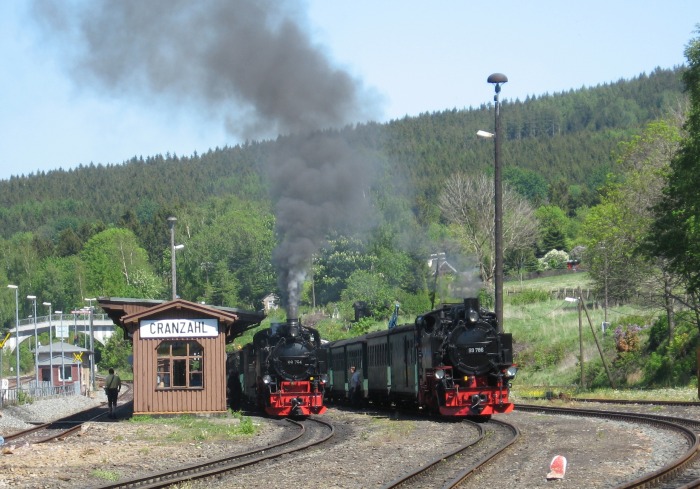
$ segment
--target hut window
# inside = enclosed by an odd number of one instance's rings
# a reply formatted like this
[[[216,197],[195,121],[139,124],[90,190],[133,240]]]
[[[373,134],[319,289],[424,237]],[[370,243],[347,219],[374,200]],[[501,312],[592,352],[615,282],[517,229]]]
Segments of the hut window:
[[[72,366],[70,365],[64,365],[62,370],[64,371],[62,373],[60,367],[59,369],[59,381],[72,381]]]
[[[157,348],[157,372],[156,389],[183,388],[192,388],[197,389],[203,387],[203,347],[195,341],[164,341]]]

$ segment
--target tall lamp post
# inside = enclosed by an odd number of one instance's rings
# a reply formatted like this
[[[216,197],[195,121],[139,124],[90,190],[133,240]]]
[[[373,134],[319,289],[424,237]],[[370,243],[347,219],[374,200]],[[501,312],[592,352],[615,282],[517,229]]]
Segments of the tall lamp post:
[[[58,310],[54,312],[60,315],[60,327],[58,331],[60,331],[60,337],[57,333],[57,335],[61,341],[61,372],[59,378],[62,382],[63,390],[63,395],[65,395],[65,377],[64,354],[64,348],[63,344],[65,336],[63,329],[63,311]]]
[[[40,387],[39,386],[39,376],[38,353],[38,343],[37,320],[37,297],[34,295],[28,295],[26,298],[33,301],[33,309],[34,327],[35,349],[35,376],[36,388]]]
[[[96,298],[84,298],[85,301],[89,302],[89,321],[90,343],[90,382],[92,387],[92,391],[96,392],[96,387],[94,349],[94,341],[93,318],[93,309],[92,302],[96,300]]]
[[[172,300],[175,300],[177,297],[176,289],[177,291],[176,282],[176,269],[175,246],[175,223],[177,220],[177,218],[172,216],[167,218],[169,225],[170,229],[171,251],[171,261],[172,295]]]
[[[53,336],[52,327],[52,303],[48,302],[41,303],[49,308],[49,335],[50,357],[49,363],[50,367],[50,383],[52,389],[54,386],[53,363],[53,341],[52,334]]]
[[[494,73],[488,77],[487,82],[495,85],[495,93],[494,97],[495,107],[495,127],[494,162],[495,168],[494,172],[495,200],[495,308],[498,324],[498,332],[503,332],[503,230],[502,215],[503,215],[502,200],[501,157],[500,159],[502,135],[500,116],[500,107],[499,94],[501,90],[501,85],[507,82],[508,78],[503,73]]]
[[[18,286],[10,284],[7,287],[15,290],[16,302],[16,324],[15,322],[16,330],[16,344],[15,348],[16,356],[16,387],[18,393],[21,387],[20,380],[20,365],[19,342],[19,317],[18,294]]]

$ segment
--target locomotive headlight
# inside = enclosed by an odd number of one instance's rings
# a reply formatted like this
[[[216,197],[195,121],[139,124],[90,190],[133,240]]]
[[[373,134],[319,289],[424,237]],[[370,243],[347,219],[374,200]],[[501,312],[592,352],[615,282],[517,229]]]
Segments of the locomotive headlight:
[[[324,384],[328,383],[328,376],[325,374],[321,374],[320,377],[320,381],[323,385]]]
[[[478,321],[479,317],[479,313],[476,311],[472,309],[470,309],[468,314],[468,318],[471,323],[474,323]]]
[[[442,380],[445,376],[445,371],[440,369],[436,370],[435,370],[434,374],[436,379]]]
[[[270,384],[272,381],[272,379],[270,375],[264,375],[262,379],[265,384]]]
[[[506,378],[511,379],[515,378],[516,375],[518,370],[517,367],[513,366],[510,366],[505,372],[505,376]]]

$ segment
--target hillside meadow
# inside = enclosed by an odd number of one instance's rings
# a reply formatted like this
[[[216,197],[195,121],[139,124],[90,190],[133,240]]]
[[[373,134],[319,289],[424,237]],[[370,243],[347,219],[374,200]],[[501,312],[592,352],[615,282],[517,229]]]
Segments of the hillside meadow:
[[[698,400],[697,377],[692,369],[687,369],[683,382],[659,381],[654,369],[652,357],[654,346],[650,343],[658,318],[663,317],[664,311],[633,304],[609,304],[607,311],[608,327],[603,331],[605,315],[602,298],[594,299],[586,272],[569,272],[562,275],[504,284],[504,331],[513,334],[519,373],[513,384],[513,392],[516,397],[536,397],[561,394],[565,396]],[[585,307],[579,314],[577,298],[579,287]],[[583,349],[583,370],[579,360]]]

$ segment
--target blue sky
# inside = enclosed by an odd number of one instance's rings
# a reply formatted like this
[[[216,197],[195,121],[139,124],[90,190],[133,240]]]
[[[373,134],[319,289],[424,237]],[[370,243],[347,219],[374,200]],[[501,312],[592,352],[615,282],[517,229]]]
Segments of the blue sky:
[[[558,1],[512,1],[488,2],[444,0],[440,2],[355,0],[350,1],[311,0],[301,3],[297,16],[314,47],[335,67],[343,70],[377,96],[373,113],[381,121],[456,108],[476,107],[493,99],[493,87],[485,82],[489,74],[500,71],[510,78],[502,90],[501,99],[515,99],[629,79],[658,67],[671,68],[685,63],[683,52],[700,22],[700,4],[697,0],[564,2]],[[243,141],[227,129],[232,121],[190,103],[176,104],[155,95],[136,97],[82,83],[82,78],[58,51],[56,42],[37,27],[27,0],[0,2],[0,57],[3,69],[0,78],[0,178],[91,164],[119,164],[133,157],[170,153],[189,155]],[[61,7],[62,1],[46,2]],[[298,2],[280,2],[292,6]]]

